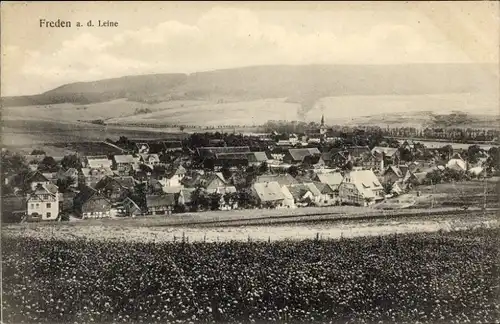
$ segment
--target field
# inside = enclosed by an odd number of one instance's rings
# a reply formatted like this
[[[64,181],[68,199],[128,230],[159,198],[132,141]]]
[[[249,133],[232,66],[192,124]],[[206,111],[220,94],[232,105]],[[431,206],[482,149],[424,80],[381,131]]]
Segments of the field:
[[[494,323],[500,314],[498,295],[500,273],[498,263],[500,229],[479,229],[475,230],[336,240],[311,240],[270,242],[172,243],[150,243],[100,241],[85,239],[67,240],[2,237],[3,269],[3,318],[6,323],[34,322],[81,323],[99,322],[170,323],[229,322],[233,323],[264,322],[373,323],[378,322],[417,323]]]

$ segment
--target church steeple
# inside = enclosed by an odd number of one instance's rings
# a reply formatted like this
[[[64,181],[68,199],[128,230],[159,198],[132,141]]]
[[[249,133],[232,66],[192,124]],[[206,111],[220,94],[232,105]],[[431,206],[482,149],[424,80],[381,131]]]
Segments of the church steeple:
[[[324,126],[324,115],[322,115],[321,122],[321,126]]]

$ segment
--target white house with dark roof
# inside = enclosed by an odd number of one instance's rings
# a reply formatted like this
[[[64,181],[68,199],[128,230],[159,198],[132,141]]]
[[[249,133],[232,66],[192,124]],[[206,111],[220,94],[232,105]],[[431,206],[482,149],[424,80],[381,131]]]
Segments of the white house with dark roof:
[[[385,198],[384,188],[372,170],[358,170],[356,171],[352,171],[345,174],[343,182],[339,185],[339,196],[341,203],[355,205],[366,206],[382,200]]]
[[[42,220],[56,220],[59,215],[60,206],[59,205],[60,197],[57,186],[50,183],[48,184],[37,184],[32,192],[29,193],[27,199],[27,215],[30,217],[38,218]]]

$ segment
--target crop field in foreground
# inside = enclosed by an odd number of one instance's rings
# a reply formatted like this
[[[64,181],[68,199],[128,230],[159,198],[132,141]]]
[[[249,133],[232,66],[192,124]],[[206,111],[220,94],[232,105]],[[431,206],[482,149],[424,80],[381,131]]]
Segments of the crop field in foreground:
[[[369,323],[373,322],[422,323],[494,323],[500,316],[498,254],[500,229],[477,229],[466,231],[412,234],[337,240],[314,240],[269,242],[167,243],[107,242],[81,239],[74,241],[2,237],[3,257],[3,318],[6,323],[37,322],[65,323],[114,322],[172,323],[223,322],[287,322],[328,322]]]

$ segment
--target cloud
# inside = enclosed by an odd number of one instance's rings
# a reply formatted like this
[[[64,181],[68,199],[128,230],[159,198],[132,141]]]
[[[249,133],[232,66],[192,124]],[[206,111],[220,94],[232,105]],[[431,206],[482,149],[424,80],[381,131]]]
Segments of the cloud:
[[[200,17],[196,22],[189,24],[173,20],[162,22],[152,27],[122,31],[110,37],[88,32],[76,36],[61,43],[60,47],[50,52],[34,52],[22,54],[19,48],[6,48],[4,55],[8,56],[22,55],[17,73],[17,80],[26,79],[36,93],[64,83],[115,77],[126,75],[152,73],[187,72],[252,65],[279,64],[350,63],[354,64],[381,63],[399,63],[435,61],[467,61],[467,57],[458,51],[449,48],[445,42],[426,39],[417,28],[383,21],[376,26],[360,27],[358,32],[340,33],[327,28],[305,32],[290,29],[278,24],[260,19],[258,15],[249,10],[229,8],[213,8]]]

